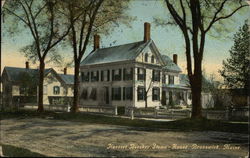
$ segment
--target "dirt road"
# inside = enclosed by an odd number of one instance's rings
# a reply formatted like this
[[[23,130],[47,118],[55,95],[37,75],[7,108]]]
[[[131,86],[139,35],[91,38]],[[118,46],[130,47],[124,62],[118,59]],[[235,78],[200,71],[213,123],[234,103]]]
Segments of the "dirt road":
[[[160,157],[245,157],[248,153],[248,136],[245,134],[238,134],[219,132],[205,131],[207,132],[187,132],[163,131],[159,131],[140,129],[121,126],[94,124],[87,124],[75,122],[47,119],[40,119],[15,119],[1,120],[0,128],[1,130],[1,143],[8,144],[28,149],[34,152],[40,153],[49,156],[67,156],[96,157],[103,156],[107,157],[116,156],[127,156]]]

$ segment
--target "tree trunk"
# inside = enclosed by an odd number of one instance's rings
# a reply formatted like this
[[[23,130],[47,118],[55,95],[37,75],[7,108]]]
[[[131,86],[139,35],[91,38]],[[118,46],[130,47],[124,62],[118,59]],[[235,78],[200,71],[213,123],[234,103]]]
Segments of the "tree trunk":
[[[149,107],[148,106],[147,97],[145,97],[145,108]]]
[[[201,62],[197,62],[196,64],[195,62],[195,69],[194,76],[192,76],[191,82],[192,98],[192,114],[191,118],[201,118],[202,116],[202,111],[201,98],[202,82],[202,75],[201,66]]]
[[[71,112],[79,112],[79,87],[80,85],[79,78],[80,62],[76,61],[78,62],[75,61],[75,65],[74,76],[74,93],[73,104],[71,108]]]
[[[45,65],[44,61],[40,61],[39,76],[39,86],[38,101],[38,107],[37,111],[39,112],[43,112],[44,111],[43,104],[43,89],[44,77]]]

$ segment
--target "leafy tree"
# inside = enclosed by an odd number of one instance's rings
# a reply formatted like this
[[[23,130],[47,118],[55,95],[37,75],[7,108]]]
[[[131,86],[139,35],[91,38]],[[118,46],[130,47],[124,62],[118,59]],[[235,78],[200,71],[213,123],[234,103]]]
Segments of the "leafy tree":
[[[246,89],[246,93],[248,89],[249,91],[249,87],[250,79],[249,81],[250,75],[250,55],[249,51],[250,45],[249,41],[250,39],[250,33],[247,21],[245,21],[245,24],[241,27],[240,27],[238,32],[234,35],[234,44],[231,48],[229,52],[230,52],[230,58],[223,60],[223,66],[222,70],[219,71],[221,75],[224,79],[225,85],[229,88],[235,89],[240,88]]]
[[[64,0],[61,4],[61,12],[66,16],[70,26],[71,27],[68,40],[73,50],[74,68],[74,97],[73,104],[71,108],[71,112],[77,112],[79,104],[79,79],[80,63],[85,53],[90,40],[92,39],[91,36],[96,33],[107,34],[111,31],[114,26],[118,25],[117,21],[120,19],[124,20],[120,22],[126,23],[130,19],[126,17],[126,16],[122,14],[127,7],[129,1],[105,0],[97,0],[93,1],[87,0]]]
[[[34,74],[26,72],[23,72],[19,74],[19,80],[20,78],[19,82],[21,83],[19,83],[21,88],[23,89],[23,93],[25,96],[29,96],[36,95],[37,93],[37,86],[38,80],[37,76],[34,75]]]
[[[39,60],[39,88],[38,111],[40,112],[44,111],[43,106],[43,84],[44,80],[45,60],[50,53],[66,36],[69,32],[69,27],[67,28],[63,24],[64,22],[61,17],[61,14],[57,14],[57,6],[60,1],[58,0],[8,0],[3,7],[3,11],[5,12],[7,16],[10,15],[9,17],[11,22],[8,26],[9,27],[8,32],[15,34],[19,32],[23,28],[31,33],[32,41],[31,45],[25,46],[22,50],[25,54],[25,56],[35,61]]]
[[[191,87],[192,95],[192,118],[202,118],[201,107],[201,101],[202,79],[202,63],[204,51],[205,42],[208,32],[212,29],[219,28],[214,26],[221,25],[221,21],[229,18],[242,8],[248,6],[243,0],[236,1],[226,0],[220,0],[222,1],[214,0],[164,0],[170,13],[172,20],[164,23],[167,24],[176,24],[183,34],[186,48],[185,55],[186,53],[187,69],[188,75]],[[222,26],[225,28],[225,25]]]

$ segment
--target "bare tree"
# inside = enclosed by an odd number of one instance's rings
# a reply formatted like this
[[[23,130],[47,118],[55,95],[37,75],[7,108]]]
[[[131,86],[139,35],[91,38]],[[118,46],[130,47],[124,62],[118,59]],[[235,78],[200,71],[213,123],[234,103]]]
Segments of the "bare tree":
[[[33,43],[31,45],[24,47],[23,51],[24,51],[27,57],[32,58],[39,61],[39,88],[38,111],[40,112],[44,111],[43,106],[43,84],[44,80],[45,60],[50,51],[62,41],[66,36],[69,33],[70,27],[66,28],[62,25],[61,25],[63,21],[57,13],[56,15],[56,7],[59,2],[58,0],[11,0],[7,1],[3,8],[4,11],[15,19],[15,24],[9,27],[15,26],[20,23],[23,24],[23,28],[28,30],[31,34]],[[18,25],[19,29],[22,27]]]
[[[79,79],[80,63],[85,53],[90,40],[91,40],[91,36],[95,33],[108,33],[111,29],[114,24],[118,26],[117,19],[127,19],[122,22],[126,22],[129,18],[125,18],[122,14],[127,7],[128,1],[104,0],[97,0],[93,1],[85,0],[64,0],[62,4],[62,11],[66,16],[71,26],[69,37],[69,41],[71,46],[73,50],[74,68],[74,96],[73,105],[71,108],[71,112],[77,112],[79,107],[79,83],[80,83]]]
[[[186,49],[186,52],[187,70],[192,92],[192,118],[198,118],[202,117],[201,108],[201,101],[202,79],[202,63],[204,51],[206,36],[211,29],[215,28],[215,24],[219,25],[221,21],[229,18],[242,8],[248,6],[243,0],[234,1],[228,0],[220,0],[222,1],[214,0],[202,0],[204,1],[196,0],[165,0],[165,2],[173,20],[172,22],[167,22],[170,24],[176,24],[180,29],[184,37]]]

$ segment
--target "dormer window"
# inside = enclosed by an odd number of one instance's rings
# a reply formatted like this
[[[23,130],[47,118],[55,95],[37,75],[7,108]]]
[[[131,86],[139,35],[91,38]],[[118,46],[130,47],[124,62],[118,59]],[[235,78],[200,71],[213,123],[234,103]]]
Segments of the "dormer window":
[[[155,61],[155,59],[153,55],[151,57],[151,63],[154,63]]]
[[[148,53],[146,53],[145,56],[145,62],[148,62]]]

